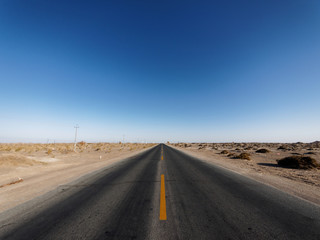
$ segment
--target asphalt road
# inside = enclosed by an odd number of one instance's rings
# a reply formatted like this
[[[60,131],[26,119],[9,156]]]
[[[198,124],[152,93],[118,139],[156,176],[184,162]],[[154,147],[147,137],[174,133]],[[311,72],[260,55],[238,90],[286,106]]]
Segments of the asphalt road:
[[[8,211],[0,214],[0,239],[139,239],[292,239],[320,239],[320,207],[219,167],[210,165],[165,145],[158,145],[150,150],[112,166],[87,175],[72,183],[62,186],[51,192]],[[161,175],[163,175],[163,182],[161,185]]]

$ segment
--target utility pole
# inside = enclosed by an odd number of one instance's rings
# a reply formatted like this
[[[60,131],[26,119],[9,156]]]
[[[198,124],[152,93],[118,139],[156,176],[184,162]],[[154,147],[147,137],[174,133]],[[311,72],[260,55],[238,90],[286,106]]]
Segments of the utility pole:
[[[74,125],[75,130],[75,134],[74,147],[74,152],[76,152],[76,143],[77,135],[77,131],[79,127],[78,124],[75,126]]]

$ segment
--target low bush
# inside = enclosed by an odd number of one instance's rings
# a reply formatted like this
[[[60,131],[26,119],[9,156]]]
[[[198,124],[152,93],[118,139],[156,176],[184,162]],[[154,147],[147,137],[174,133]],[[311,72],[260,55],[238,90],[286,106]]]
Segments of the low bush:
[[[267,153],[271,152],[267,149],[263,148],[261,149],[259,149],[255,152],[258,153]]]
[[[299,169],[311,169],[320,168],[320,164],[314,159],[310,157],[306,156],[290,156],[279,160],[277,160],[278,165],[281,167]]]
[[[221,154],[229,154],[229,151],[225,150],[221,151]]]
[[[238,159],[243,159],[250,160],[250,154],[246,153],[242,153],[236,156],[234,157]]]
[[[284,146],[280,146],[279,148],[278,146],[278,150],[284,150],[288,149]]]

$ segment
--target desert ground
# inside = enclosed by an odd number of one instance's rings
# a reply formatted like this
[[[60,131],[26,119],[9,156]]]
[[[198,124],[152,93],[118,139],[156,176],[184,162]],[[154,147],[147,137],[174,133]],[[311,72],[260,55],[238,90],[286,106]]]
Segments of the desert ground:
[[[76,152],[74,150],[74,144],[56,143],[58,144],[0,144],[0,213],[21,203],[32,199],[54,189],[60,185],[74,180],[83,175],[104,167],[111,166],[123,159],[128,158],[155,145],[153,144],[127,143],[94,143],[78,142]]]
[[[269,185],[314,203],[320,204],[320,141],[309,143],[304,143],[300,142],[294,143],[176,143],[170,145],[189,154],[199,158],[207,162],[215,164]],[[280,160],[286,158],[295,161],[296,165],[281,164]]]
[[[156,144],[120,143],[93,143],[79,142],[74,153],[74,144],[0,144],[0,213],[21,203],[32,199],[54,189],[60,185],[73,181],[81,176],[99,169],[109,166],[146,150]],[[220,166],[249,177],[314,203],[320,204],[320,152],[320,141],[311,143],[196,143],[184,143],[168,144],[206,162]],[[277,160],[292,156],[299,159],[306,158],[313,161],[304,162],[300,165],[292,167],[279,166]]]

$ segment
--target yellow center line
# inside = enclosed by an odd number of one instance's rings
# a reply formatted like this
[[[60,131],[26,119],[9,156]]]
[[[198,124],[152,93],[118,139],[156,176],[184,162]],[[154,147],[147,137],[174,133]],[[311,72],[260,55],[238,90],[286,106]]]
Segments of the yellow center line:
[[[161,150],[161,160],[163,160],[163,150]]]
[[[166,210],[166,206],[165,191],[165,181],[163,173],[161,176],[161,183],[160,200],[160,215],[159,219],[162,220],[167,220]]]

